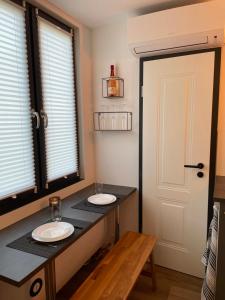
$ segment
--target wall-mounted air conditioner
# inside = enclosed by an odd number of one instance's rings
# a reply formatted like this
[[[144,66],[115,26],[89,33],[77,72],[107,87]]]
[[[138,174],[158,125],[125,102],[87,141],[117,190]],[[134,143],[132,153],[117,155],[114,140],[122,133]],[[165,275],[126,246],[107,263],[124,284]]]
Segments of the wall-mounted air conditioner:
[[[131,51],[138,56],[148,56],[167,53],[170,53],[200,49],[220,47],[224,44],[224,35],[225,9],[219,6],[218,1],[211,1],[204,3],[180,7],[131,18],[128,21],[128,41]]]

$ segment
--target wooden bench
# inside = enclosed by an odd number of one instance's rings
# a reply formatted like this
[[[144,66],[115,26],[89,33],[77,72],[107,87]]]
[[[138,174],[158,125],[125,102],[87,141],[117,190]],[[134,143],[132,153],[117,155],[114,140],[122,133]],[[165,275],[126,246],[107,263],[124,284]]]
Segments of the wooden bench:
[[[143,275],[152,276],[152,286],[153,290],[156,289],[156,284],[152,252],[156,242],[156,237],[133,232],[127,232],[108,253],[94,270],[78,289],[71,298],[71,300],[110,300],[127,299],[127,298],[135,283],[139,275],[143,272]],[[144,264],[148,261],[152,271],[148,270],[143,271]]]

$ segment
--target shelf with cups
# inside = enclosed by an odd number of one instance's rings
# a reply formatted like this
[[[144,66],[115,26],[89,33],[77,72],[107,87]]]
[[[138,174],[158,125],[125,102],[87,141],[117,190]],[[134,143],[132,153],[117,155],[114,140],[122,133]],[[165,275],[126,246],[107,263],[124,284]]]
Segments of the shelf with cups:
[[[132,112],[124,111],[96,111],[93,116],[94,122],[94,131],[132,131]],[[102,97],[111,99],[118,98],[124,98],[124,79],[118,76],[117,77],[116,66],[114,65],[110,65],[110,76],[102,79]]]
[[[125,112],[119,111],[121,112],[94,112],[94,130],[97,131],[132,131],[132,112]]]

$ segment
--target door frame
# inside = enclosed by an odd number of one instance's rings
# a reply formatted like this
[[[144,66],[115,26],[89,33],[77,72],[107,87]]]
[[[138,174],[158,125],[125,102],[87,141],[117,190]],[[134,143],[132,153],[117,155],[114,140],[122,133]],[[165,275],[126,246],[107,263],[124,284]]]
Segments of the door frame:
[[[143,79],[143,70],[144,62],[154,60],[190,55],[209,52],[215,52],[214,71],[213,96],[212,110],[211,133],[210,156],[209,180],[208,199],[208,219],[207,223],[208,229],[213,215],[213,197],[215,180],[216,172],[216,163],[217,141],[217,131],[218,117],[219,95],[220,72],[221,58],[221,48],[212,48],[210,49],[205,49],[185,52],[166,54],[148,57],[140,58],[139,71],[139,130],[139,232],[142,232],[143,226],[143,216],[142,212],[143,208],[143,202],[142,198],[143,190],[143,181],[142,177],[143,169],[143,155],[142,157],[143,149],[143,97],[142,93]]]

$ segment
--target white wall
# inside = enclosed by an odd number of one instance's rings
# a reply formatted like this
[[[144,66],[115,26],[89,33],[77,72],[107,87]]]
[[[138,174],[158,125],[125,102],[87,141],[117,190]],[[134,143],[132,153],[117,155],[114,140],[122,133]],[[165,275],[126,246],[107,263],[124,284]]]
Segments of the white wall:
[[[218,135],[217,154],[217,175],[224,176],[225,176],[225,48],[224,46],[222,50],[221,67],[220,87],[219,108],[218,131]],[[225,13],[225,2],[224,4],[224,15]],[[225,16],[224,19],[225,21]]]
[[[138,121],[139,123],[138,109],[139,61],[130,52],[127,45],[127,19],[125,17],[111,24],[94,29],[92,34],[93,54],[93,86],[95,105],[95,109],[100,111],[109,110],[129,110],[133,112],[134,116],[134,129],[132,133],[122,133],[96,132],[96,157],[97,175],[99,179],[110,183],[114,183],[138,186]],[[222,51],[221,79],[220,86],[220,96],[218,132],[217,175],[221,175],[225,176],[225,80],[225,46]],[[114,63],[118,65],[119,75],[125,79],[125,98],[122,100],[109,100],[101,97],[101,78],[109,75],[109,66]],[[217,0],[218,6],[218,13],[224,12],[224,24],[225,22],[225,0]],[[217,15],[211,15],[211,18],[217,18]]]
[[[133,57],[128,48],[127,43],[127,38],[126,19],[123,18],[110,25],[103,26],[94,30],[92,35],[93,57],[93,84],[95,107],[95,111],[131,111],[133,114],[133,132],[95,132],[96,155],[97,175],[98,180],[113,184],[126,185],[138,187],[138,181],[138,111],[139,101],[138,97],[139,67],[138,60]],[[110,64],[116,64],[119,72],[118,75],[124,79],[125,85],[125,97],[121,99],[110,99],[102,98],[101,89],[101,78],[109,76],[110,68]]]

